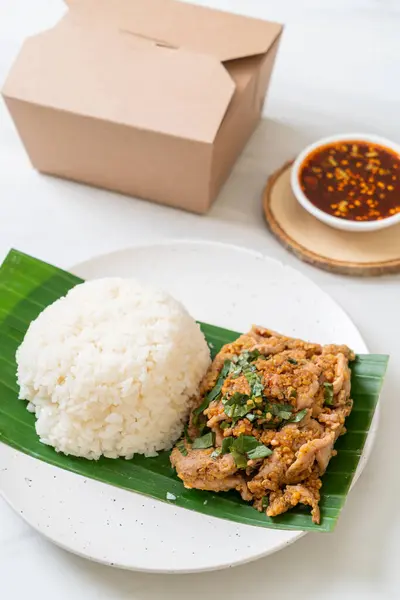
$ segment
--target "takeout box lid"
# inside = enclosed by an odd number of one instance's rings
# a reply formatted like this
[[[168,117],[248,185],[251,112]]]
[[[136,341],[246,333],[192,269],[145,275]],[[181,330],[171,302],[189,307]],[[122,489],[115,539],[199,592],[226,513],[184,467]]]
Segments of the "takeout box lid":
[[[235,84],[223,65],[223,61],[266,52],[280,33],[281,25],[233,15],[169,0],[67,0],[70,10],[54,28],[26,40],[3,88],[3,96],[37,105],[154,132],[206,143],[213,142],[235,91]]]
[[[222,62],[235,59],[266,53],[282,31],[282,24],[252,18],[173,0],[65,0],[74,15],[84,15],[93,21],[105,18],[108,23],[142,37],[177,48],[185,48],[194,52],[209,54],[217,58]]]
[[[236,87],[222,65],[212,56],[191,53],[183,50],[175,51],[158,47],[145,40],[107,30],[91,30],[89,34],[86,28],[64,20],[51,30],[27,40],[2,90],[5,97],[17,99],[52,109],[60,110],[86,117],[104,120],[118,124],[204,142],[212,142]]]

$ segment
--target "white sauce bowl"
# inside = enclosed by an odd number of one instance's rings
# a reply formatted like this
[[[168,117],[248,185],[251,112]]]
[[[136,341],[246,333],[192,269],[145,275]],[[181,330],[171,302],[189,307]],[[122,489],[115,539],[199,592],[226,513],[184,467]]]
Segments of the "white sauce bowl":
[[[334,228],[347,231],[358,232],[374,231],[386,228],[396,224],[400,222],[400,213],[394,215],[380,220],[370,221],[358,221],[343,219],[329,214],[316,207],[307,197],[301,188],[299,176],[301,167],[309,155],[316,150],[325,146],[339,142],[364,142],[378,145],[393,151],[400,156],[400,145],[392,142],[382,137],[375,135],[356,133],[350,133],[326,137],[321,139],[305,148],[298,156],[293,164],[291,174],[291,187],[296,198],[303,208],[316,218],[328,225]]]

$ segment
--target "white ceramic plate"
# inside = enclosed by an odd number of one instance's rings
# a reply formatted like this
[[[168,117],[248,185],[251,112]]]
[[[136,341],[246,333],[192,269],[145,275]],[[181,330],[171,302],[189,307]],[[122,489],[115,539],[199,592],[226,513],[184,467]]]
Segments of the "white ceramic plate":
[[[153,572],[191,572],[218,569],[246,562],[276,551],[298,539],[304,533],[273,530],[242,525],[202,515],[79,476],[31,458],[0,444],[0,489],[5,499],[34,528],[63,548],[93,560],[129,569]],[[107,276],[136,277],[164,288],[181,301],[197,319],[240,331],[246,331],[252,323],[258,323],[285,333],[324,343],[333,342],[346,343],[358,352],[366,352],[366,346],[356,327],[342,309],[324,292],[298,272],[260,254],[227,245],[198,242],[173,242],[154,246],[134,248],[95,258],[71,269],[86,280]],[[375,419],[357,475],[361,472],[369,454],[377,423]]]

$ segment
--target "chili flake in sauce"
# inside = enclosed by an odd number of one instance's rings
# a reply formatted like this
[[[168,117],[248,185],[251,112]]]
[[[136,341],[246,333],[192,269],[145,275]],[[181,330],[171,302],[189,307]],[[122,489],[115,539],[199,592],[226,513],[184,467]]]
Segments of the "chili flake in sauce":
[[[400,156],[393,151],[380,145],[358,141],[342,141],[320,147],[307,157],[300,168],[299,181],[302,191],[316,207],[333,216],[349,220],[362,221],[380,220],[400,213]]]

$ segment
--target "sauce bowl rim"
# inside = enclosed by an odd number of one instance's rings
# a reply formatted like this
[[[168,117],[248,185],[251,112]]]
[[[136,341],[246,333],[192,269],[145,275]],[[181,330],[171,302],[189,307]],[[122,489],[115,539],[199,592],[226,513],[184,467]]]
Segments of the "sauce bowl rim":
[[[363,142],[375,144],[392,151],[400,156],[400,145],[379,135],[360,133],[348,133],[329,136],[324,137],[309,145],[299,153],[292,166],[290,178],[292,190],[297,200],[305,210],[320,221],[332,227],[346,231],[361,232],[374,231],[386,228],[396,224],[400,222],[400,213],[394,215],[380,220],[358,222],[360,221],[343,219],[329,214],[318,208],[310,201],[301,188],[299,179],[300,169],[306,158],[316,150],[328,145],[339,142]]]

